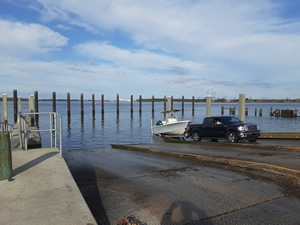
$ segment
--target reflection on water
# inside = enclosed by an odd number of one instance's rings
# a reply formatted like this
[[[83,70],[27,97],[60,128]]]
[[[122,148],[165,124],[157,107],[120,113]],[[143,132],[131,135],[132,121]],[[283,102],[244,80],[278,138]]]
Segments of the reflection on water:
[[[141,113],[139,110],[139,102],[133,103],[133,112],[131,112],[130,102],[120,102],[119,114],[117,114],[115,102],[104,102],[105,113],[101,113],[101,104],[95,105],[95,114],[93,114],[91,102],[84,102],[84,112],[82,115],[80,102],[71,102],[71,117],[67,116],[67,102],[57,102],[56,110],[63,118],[63,149],[85,148],[97,146],[108,146],[112,144],[141,143],[151,143],[152,139],[150,124],[151,119],[155,121],[164,119],[164,114],[159,112],[164,111],[164,106],[163,102],[155,103],[155,110],[152,114],[152,103],[143,103]],[[300,132],[300,117],[296,118],[292,118],[270,117],[270,108],[277,109],[291,109],[300,108],[300,103],[245,103],[248,108],[248,116],[245,117],[245,121],[255,123],[259,125],[262,132],[278,132],[282,131],[291,132]],[[206,103],[196,103],[194,109],[194,114],[192,110],[192,103],[185,103],[184,112],[178,114],[178,120],[190,120],[194,123],[201,123],[206,114]],[[236,115],[238,115],[238,103],[212,103],[212,115],[221,115],[221,106],[225,105],[224,115],[229,115],[228,107],[236,107]],[[39,106],[39,112],[48,112],[52,110],[52,102],[46,102],[40,101]],[[43,131],[42,138],[43,147],[50,146],[50,136]],[[12,102],[8,102],[8,107],[9,123],[13,123],[13,107]],[[49,121],[40,119],[39,121],[41,130],[49,128]],[[182,102],[174,102],[173,109],[182,109]],[[255,116],[255,108],[260,109],[261,107],[263,112],[262,116]],[[28,109],[28,102],[22,102],[22,109]],[[2,112],[2,101],[0,104],[0,112]]]

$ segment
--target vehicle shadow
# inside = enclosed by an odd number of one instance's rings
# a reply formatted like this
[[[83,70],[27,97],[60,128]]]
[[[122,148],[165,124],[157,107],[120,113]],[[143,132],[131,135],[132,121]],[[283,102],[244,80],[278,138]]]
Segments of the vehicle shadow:
[[[177,202],[173,202],[162,218],[161,225],[165,225],[170,224],[174,225],[193,224],[211,225],[213,224],[211,220],[207,219],[207,216],[205,212],[192,203],[188,201],[175,201]]]

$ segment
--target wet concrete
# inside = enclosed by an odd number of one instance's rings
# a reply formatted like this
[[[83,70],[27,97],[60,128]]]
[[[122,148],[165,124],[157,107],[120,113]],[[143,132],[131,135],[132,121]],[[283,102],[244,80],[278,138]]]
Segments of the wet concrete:
[[[230,170],[225,167],[213,166],[209,164],[201,163],[191,160],[156,155],[140,152],[127,151],[109,148],[96,148],[92,149],[70,150],[65,157],[69,167],[93,214],[99,224],[111,224],[118,219],[126,216],[132,220],[141,224],[155,225],[160,224],[269,224],[297,224],[300,219],[298,211],[300,204],[300,199],[285,192],[280,185],[257,177]],[[172,148],[174,152],[180,146],[175,144]],[[220,150],[224,155],[227,150]],[[212,152],[210,148],[205,151]]]

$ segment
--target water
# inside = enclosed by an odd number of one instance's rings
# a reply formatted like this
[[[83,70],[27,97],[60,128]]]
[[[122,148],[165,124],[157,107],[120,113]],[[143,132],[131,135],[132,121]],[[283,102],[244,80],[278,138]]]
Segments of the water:
[[[119,109],[119,116],[117,116],[116,109],[116,102],[105,102],[105,112],[103,118],[101,112],[101,104],[95,105],[96,113],[94,119],[92,115],[92,102],[84,102],[84,116],[81,120],[81,105],[80,101],[71,101],[71,120],[68,122],[67,111],[67,101],[57,101],[56,110],[63,118],[63,150],[85,148],[100,146],[108,146],[112,144],[145,143],[152,143],[152,138],[150,124],[151,119],[155,121],[163,119],[163,114],[159,113],[165,108],[163,102],[159,103],[155,103],[155,111],[152,116],[152,102],[143,102],[141,116],[139,113],[139,103],[134,101],[133,108],[133,114],[130,113],[130,102],[120,102]],[[262,132],[300,132],[300,117],[296,118],[269,117],[270,107],[272,107],[274,112],[275,108],[284,109],[300,109],[300,103],[245,103],[249,113],[245,118],[245,121],[254,123],[259,125]],[[192,103],[185,103],[184,114],[178,113],[178,120],[190,120],[194,123],[201,123],[206,114],[206,103],[195,103],[195,112],[193,117],[192,112]],[[235,106],[238,109],[238,103],[212,103],[211,107],[212,111],[212,115],[221,115],[221,105],[227,108]],[[48,112],[52,111],[52,101],[39,101],[39,112]],[[40,129],[49,129],[49,116],[40,116]],[[49,132],[42,132],[42,143],[43,147],[50,147],[50,136]],[[8,102],[8,123],[13,124],[13,102]],[[22,102],[21,107],[23,113],[28,112],[28,102]],[[174,102],[173,109],[181,109],[183,103],[179,102]],[[3,120],[2,115],[2,101],[0,104],[0,119]],[[261,107],[263,111],[263,117],[258,116],[258,112]],[[225,109],[224,115],[229,115],[229,109]],[[255,116],[255,106],[257,109],[257,116]],[[238,110],[236,110],[236,115],[238,115]]]

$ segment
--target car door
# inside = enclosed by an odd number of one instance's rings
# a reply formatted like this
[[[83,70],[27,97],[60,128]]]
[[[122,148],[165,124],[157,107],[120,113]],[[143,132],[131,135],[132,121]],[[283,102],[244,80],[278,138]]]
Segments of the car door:
[[[211,137],[213,130],[213,118],[211,117],[207,118],[206,117],[203,123],[203,129],[202,136],[205,137]]]
[[[213,125],[211,133],[212,137],[218,137],[216,138],[224,137],[226,128],[222,122],[221,118],[217,117],[215,117],[213,121]]]

